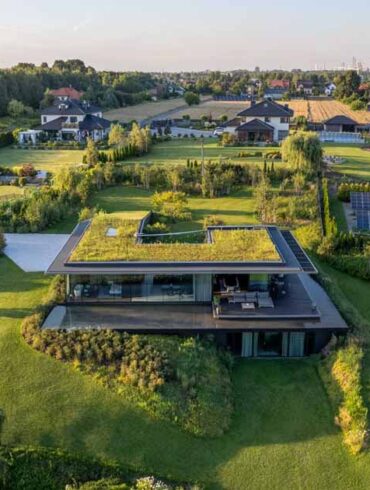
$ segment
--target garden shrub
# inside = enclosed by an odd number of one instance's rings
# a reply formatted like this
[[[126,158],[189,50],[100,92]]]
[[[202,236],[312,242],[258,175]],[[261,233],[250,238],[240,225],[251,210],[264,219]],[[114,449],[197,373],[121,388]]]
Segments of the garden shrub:
[[[231,368],[231,356],[217,349],[212,339],[204,339],[188,337],[145,335],[132,335],[111,330],[72,330],[68,331],[41,329],[42,323],[53,306],[64,299],[64,287],[62,278],[56,277],[51,284],[49,292],[43,302],[34,313],[23,320],[22,333],[25,340],[31,347],[60,361],[67,362],[77,369],[91,376],[97,381],[144,409],[153,417],[169,420],[195,435],[213,437],[222,435],[229,427],[233,407],[230,372]]]
[[[0,487],[9,490],[115,490],[169,490],[173,489],[184,490],[200,489],[200,487],[189,484],[181,484],[159,480],[152,476],[141,477],[131,469],[121,464],[71,454],[59,449],[36,447],[10,447],[0,446]]]
[[[367,430],[368,426],[367,421],[367,409],[362,398],[361,373],[361,365],[363,356],[363,352],[361,347],[356,339],[351,338],[347,345],[335,352],[331,367],[331,374],[341,390],[342,398],[338,413],[336,417],[336,422],[342,429],[344,436],[344,442],[352,453],[357,454],[366,447]]]
[[[350,202],[350,193],[353,192],[370,192],[370,182],[344,182],[339,185],[337,195],[338,199],[344,202]]]

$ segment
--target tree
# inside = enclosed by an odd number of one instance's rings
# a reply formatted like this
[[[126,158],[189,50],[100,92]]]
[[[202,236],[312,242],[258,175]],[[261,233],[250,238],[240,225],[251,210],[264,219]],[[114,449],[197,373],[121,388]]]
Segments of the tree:
[[[221,142],[222,146],[231,146],[235,144],[236,142],[236,136],[228,132],[224,132],[222,135]]]
[[[320,171],[322,162],[323,153],[320,141],[318,137],[315,133],[307,132],[299,132],[285,139],[282,145],[282,157],[293,170],[308,175],[316,174]]]
[[[22,115],[26,112],[26,108],[24,104],[16,99],[12,99],[9,103],[7,107],[7,111],[9,115],[10,116],[14,117],[18,117]]]
[[[0,233],[0,254],[3,253],[4,249],[6,245],[6,242],[4,234],[1,231]]]
[[[190,106],[194,105],[198,105],[200,103],[200,99],[199,95],[193,92],[189,91],[185,93],[184,98],[185,102]]]
[[[263,177],[258,185],[255,190],[256,206],[258,216],[261,222],[266,223],[271,223],[275,221],[276,217],[276,201],[273,194],[272,190],[270,189],[269,182],[268,178]]]
[[[111,125],[109,134],[108,143],[111,146],[124,146],[127,142],[124,129],[118,122],[117,124],[113,124]]]
[[[86,159],[86,163],[90,166],[94,166],[98,163],[99,159],[99,153],[95,143],[93,139],[89,138],[87,140],[87,145],[85,155]]]
[[[336,88],[335,93],[335,97],[341,99],[352,96],[354,94],[358,93],[359,87],[361,83],[361,78],[356,71],[351,70],[339,75],[335,79]]]
[[[187,220],[191,218],[191,213],[187,207],[188,201],[184,192],[176,192],[168,191],[160,193],[156,192],[152,198],[152,204],[153,210],[164,216],[168,218],[172,221],[181,220]]]

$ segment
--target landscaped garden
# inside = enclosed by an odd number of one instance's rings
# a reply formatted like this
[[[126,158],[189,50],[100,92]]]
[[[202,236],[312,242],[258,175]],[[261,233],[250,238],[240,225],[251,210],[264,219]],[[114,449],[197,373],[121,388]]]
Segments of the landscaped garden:
[[[38,170],[44,170],[50,172],[55,172],[62,167],[77,165],[82,163],[82,157],[85,151],[79,150],[35,150],[15,149],[10,147],[0,148],[0,166],[13,168],[30,163]]]

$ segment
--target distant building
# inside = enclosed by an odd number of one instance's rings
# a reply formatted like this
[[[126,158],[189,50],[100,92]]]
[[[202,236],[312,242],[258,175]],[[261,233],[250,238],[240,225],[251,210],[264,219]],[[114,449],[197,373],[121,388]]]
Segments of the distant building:
[[[290,82],[291,81],[287,80],[274,79],[269,82],[269,88],[276,89],[276,88],[289,90],[290,86]]]
[[[314,85],[312,81],[313,80],[298,80],[296,86],[297,91],[302,94],[307,95],[312,95],[313,93],[313,89]]]
[[[52,90],[50,90],[49,93],[59,100],[63,101],[72,99],[75,100],[79,100],[83,97],[84,93],[75,89],[72,87],[63,87],[58,89]]]
[[[267,88],[264,93],[264,98],[267,99],[275,100],[279,100],[283,99],[286,94],[288,93],[288,89],[282,88],[276,87],[278,88]]]
[[[330,97],[333,96],[334,93],[336,89],[336,85],[332,82],[328,82],[330,83],[325,84],[325,95]]]
[[[346,116],[342,115],[338,115],[325,121],[324,124],[324,131],[343,133],[354,133],[358,130],[359,123],[352,119]]]

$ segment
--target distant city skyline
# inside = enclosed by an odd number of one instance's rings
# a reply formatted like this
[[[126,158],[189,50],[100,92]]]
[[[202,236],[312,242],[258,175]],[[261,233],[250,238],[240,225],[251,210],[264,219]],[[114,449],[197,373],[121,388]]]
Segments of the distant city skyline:
[[[302,9],[294,0],[265,0],[262,8],[257,2],[249,0],[201,0],[180,6],[168,0],[158,0],[152,3],[148,0],[124,1],[114,0],[79,2],[64,0],[63,7],[45,0],[12,0],[2,0],[2,14],[0,20],[0,68],[9,67],[21,62],[40,64],[45,61],[51,63],[56,59],[78,58],[99,70],[184,71],[252,69],[257,65],[262,69],[313,69],[317,68],[338,69],[344,62],[348,68],[353,66],[352,60],[354,56],[365,68],[370,65],[370,55],[367,48],[370,44],[370,30],[368,26],[370,3],[365,0],[357,0],[356,5],[356,23],[350,23],[347,1],[342,0],[312,1]]]

